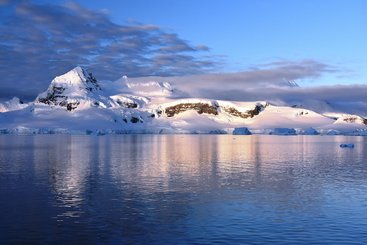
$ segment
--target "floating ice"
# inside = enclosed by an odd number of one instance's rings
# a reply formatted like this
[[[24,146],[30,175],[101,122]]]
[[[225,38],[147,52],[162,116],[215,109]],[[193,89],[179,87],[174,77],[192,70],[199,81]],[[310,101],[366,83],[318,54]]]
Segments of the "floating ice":
[[[319,132],[315,129],[311,127],[306,129],[301,131],[300,134],[307,135],[319,135]]]
[[[291,128],[275,128],[268,133],[271,135],[296,135],[296,133],[295,129]]]
[[[340,147],[343,148],[354,148],[354,144],[352,143],[347,144],[343,143],[345,144],[340,144]]]
[[[248,129],[247,127],[241,127],[239,128],[235,128],[233,132],[233,135],[251,135],[251,133]]]

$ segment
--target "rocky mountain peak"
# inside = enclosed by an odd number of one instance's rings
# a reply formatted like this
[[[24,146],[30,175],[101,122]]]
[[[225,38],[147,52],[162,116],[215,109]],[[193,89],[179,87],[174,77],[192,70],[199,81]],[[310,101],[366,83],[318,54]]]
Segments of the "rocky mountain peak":
[[[53,79],[47,90],[39,95],[36,100],[36,103],[66,107],[66,109],[70,111],[76,109],[82,100],[91,100],[101,89],[96,78],[81,67],[78,66],[66,73]]]

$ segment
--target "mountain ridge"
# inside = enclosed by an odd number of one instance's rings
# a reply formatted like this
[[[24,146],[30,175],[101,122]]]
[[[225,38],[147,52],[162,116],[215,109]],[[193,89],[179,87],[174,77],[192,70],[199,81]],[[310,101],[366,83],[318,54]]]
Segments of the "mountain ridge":
[[[140,133],[232,133],[237,128],[248,128],[248,131],[254,133],[279,134],[293,130],[275,130],[273,129],[286,128],[294,129],[297,134],[327,134],[331,132],[335,134],[367,135],[367,120],[361,116],[344,114],[322,114],[304,108],[285,106],[278,106],[265,101],[254,101],[246,102],[215,100],[198,98],[184,98],[176,99],[172,94],[175,90],[168,82],[162,83],[155,81],[150,81],[143,83],[129,83],[128,78],[124,77],[120,80],[125,83],[126,93],[108,94],[93,75],[79,66],[64,74],[53,79],[46,91],[40,93],[34,101],[23,106],[13,105],[11,110],[4,109],[0,115],[0,128],[2,133],[23,133],[27,132],[40,133],[50,132],[69,133],[81,132]]]

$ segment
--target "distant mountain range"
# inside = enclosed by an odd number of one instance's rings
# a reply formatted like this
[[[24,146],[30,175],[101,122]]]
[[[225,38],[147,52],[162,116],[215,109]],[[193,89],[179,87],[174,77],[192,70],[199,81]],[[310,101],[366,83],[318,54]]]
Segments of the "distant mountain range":
[[[46,91],[39,94],[33,102],[25,103],[18,98],[14,98],[7,102],[0,104],[0,134],[39,134],[56,133],[79,134],[113,134],[146,133],[163,134],[178,133],[223,134],[278,134],[282,135],[305,134],[324,134],[367,135],[367,120],[361,116],[342,113],[336,113],[329,108],[326,102],[320,101],[306,102],[308,110],[301,103],[281,106],[262,101],[254,101],[246,102],[215,100],[198,98],[183,98],[184,93],[172,87],[170,83],[156,81],[132,82],[125,76],[118,80],[124,88],[124,93],[118,93],[110,95],[94,76],[80,67],[76,67],[70,71],[53,79]],[[298,87],[297,83],[290,81],[288,87]]]

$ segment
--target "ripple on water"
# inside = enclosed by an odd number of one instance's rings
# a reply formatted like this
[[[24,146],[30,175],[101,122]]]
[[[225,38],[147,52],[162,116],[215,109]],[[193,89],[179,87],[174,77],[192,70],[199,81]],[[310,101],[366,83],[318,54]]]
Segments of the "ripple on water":
[[[292,244],[298,243],[362,244],[367,242],[367,200],[365,196],[367,189],[366,138],[337,136],[295,136],[289,137],[267,136],[195,135],[131,135],[98,137],[84,136],[37,135],[33,136],[0,136],[0,188],[2,217],[0,221],[0,239],[1,243],[90,243],[144,243],[148,244],[175,243],[212,243],[235,244],[253,243]],[[355,143],[354,149],[341,149],[339,145],[345,142]]]

